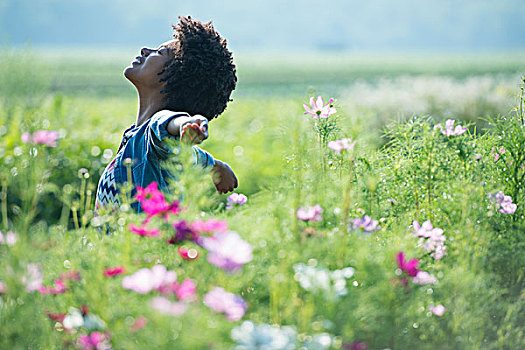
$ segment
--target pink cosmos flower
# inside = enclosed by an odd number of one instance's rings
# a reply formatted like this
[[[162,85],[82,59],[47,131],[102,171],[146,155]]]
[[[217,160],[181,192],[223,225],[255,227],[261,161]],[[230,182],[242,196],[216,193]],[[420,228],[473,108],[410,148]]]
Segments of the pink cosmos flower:
[[[123,288],[134,291],[141,294],[145,294],[171,284],[177,280],[177,274],[173,271],[167,271],[166,267],[162,265],[154,265],[151,269],[145,268],[139,270],[132,275],[127,276],[123,278],[122,283]]]
[[[156,182],[153,182],[145,188],[143,188],[139,186],[137,187],[137,191],[135,197],[137,201],[141,202],[149,200],[160,201],[164,200],[164,196],[162,192],[158,190],[158,186]]]
[[[349,221],[353,224],[352,228],[355,229],[360,229],[366,232],[371,232],[376,230],[380,230],[381,228],[378,224],[378,220],[373,220],[370,216],[366,215],[362,218],[356,218]]]
[[[418,263],[419,263],[418,259],[412,259],[408,261],[405,261],[405,259],[404,252],[400,252],[396,257],[397,263],[399,268],[403,271],[409,276],[411,277],[415,277],[419,271],[417,267]]]
[[[190,226],[191,229],[198,232],[206,232],[210,233],[216,231],[225,231],[228,229],[228,225],[226,221],[222,220],[217,220],[212,218],[205,221],[201,220],[197,220],[193,222]]]
[[[490,193],[489,198],[500,207],[499,211],[502,213],[507,214],[514,214],[517,208],[517,205],[512,202],[512,198],[509,196],[504,195],[504,191],[500,191],[495,194],[491,194]]]
[[[18,241],[18,237],[17,236],[14,232],[10,231],[8,231],[4,236],[1,231],[0,234],[0,244],[4,244],[9,246],[13,246]]]
[[[253,257],[252,252],[253,248],[249,243],[245,241],[234,231],[228,231],[224,232],[216,232],[210,237],[204,237],[201,241],[204,248],[208,250],[207,261],[212,264],[227,271],[233,271],[241,269],[243,265],[251,261]]]
[[[339,153],[340,153],[344,150],[348,150],[349,151],[353,149],[355,145],[356,141],[352,142],[353,141],[349,138],[344,138],[342,139],[328,142],[328,148],[329,148]]]
[[[43,276],[41,268],[38,264],[32,263],[27,265],[27,274],[22,277],[22,282],[25,286],[26,292],[31,292],[39,290],[42,285],[43,280]]]
[[[227,202],[226,209],[229,210],[236,206],[240,206],[244,205],[247,201],[247,196],[241,193],[233,193],[227,197]]]
[[[438,280],[432,275],[427,272],[423,271],[418,271],[415,277],[413,277],[412,282],[416,284],[422,285],[431,284],[435,284]]]
[[[311,115],[315,119],[327,119],[331,115],[335,114],[337,111],[335,107],[332,106],[334,101],[332,97],[325,106],[322,96],[318,96],[316,100],[312,96],[309,102],[310,106],[303,104],[305,110],[304,115]]]
[[[175,293],[180,301],[191,301],[195,299],[196,295],[196,286],[193,280],[191,279],[185,279],[182,283],[177,285],[175,289]]]
[[[438,236],[442,234],[443,234],[443,230],[439,228],[434,228],[430,220],[426,220],[421,226],[417,220],[414,220],[412,224],[413,227],[415,231],[414,234],[415,237],[421,237],[428,238],[432,236]]]
[[[50,287],[40,286],[39,291],[41,294],[50,295],[55,295],[64,293],[66,291],[66,287],[65,283],[61,280],[57,278],[54,282],[54,286]]]
[[[114,267],[109,267],[105,269],[103,273],[104,277],[114,277],[118,275],[125,273],[125,268],[122,266],[118,266]]]
[[[435,306],[430,304],[429,309],[433,314],[437,316],[441,316],[445,313],[446,309],[443,305],[440,304]]]
[[[128,224],[128,229],[132,232],[139,235],[140,236],[145,236],[154,237],[159,235],[161,231],[156,228],[147,228],[146,225],[138,226],[134,224],[130,224],[129,226]]]
[[[507,150],[503,147],[501,147],[497,148],[496,146],[493,146],[491,150],[491,154],[494,158],[494,161],[497,162],[500,158],[500,156],[504,154],[506,151]]]
[[[190,279],[186,279],[180,284],[176,281],[170,284],[166,284],[161,286],[157,289],[161,294],[169,296],[174,293],[179,301],[190,302],[196,300],[196,287],[194,282]]]
[[[203,300],[204,304],[214,311],[221,313],[225,313],[228,320],[231,321],[239,321],[243,316],[247,309],[247,304],[245,300],[240,296],[226,291],[220,287],[214,287],[210,292],[205,295]]]
[[[155,309],[160,312],[168,315],[177,317],[182,315],[188,309],[188,304],[184,302],[173,302],[166,298],[161,296],[159,296],[151,299],[150,305]]]
[[[414,220],[412,225],[415,231],[414,234],[415,237],[420,237],[418,244],[420,247],[426,251],[431,251],[431,256],[437,259],[441,259],[445,255],[446,247],[444,244],[446,238],[443,234],[443,230],[440,228],[434,228],[432,224],[429,220],[425,221],[421,226],[418,221]]]
[[[453,136],[457,136],[461,135],[466,132],[467,128],[462,126],[458,124],[458,125],[454,127],[455,120],[451,119],[447,119],[445,123],[445,128],[444,130],[441,124],[436,125],[436,128],[439,128],[442,134],[448,137]]]
[[[88,335],[84,334],[78,336],[78,342],[84,350],[108,350],[112,348],[109,342],[109,334],[96,331]]]
[[[28,132],[23,133],[21,137],[22,142],[27,143],[37,144],[41,144],[46,145],[52,147],[57,147],[57,141],[59,134],[57,131],[41,130],[32,134],[32,135]]]
[[[147,213],[150,217],[162,214],[167,219],[168,214],[177,215],[180,213],[181,209],[178,201],[175,201],[171,204],[166,201],[162,192],[158,190],[158,186],[156,182],[153,182],[145,188],[137,187],[137,192],[135,197],[140,204],[143,211]]]
[[[31,142],[32,138],[31,133],[27,132],[25,132],[21,135],[21,139],[23,143],[27,143]]]
[[[143,316],[138,316],[135,320],[135,322],[129,327],[130,331],[135,332],[137,332],[143,328],[147,323],[147,319]]]
[[[7,286],[4,282],[0,281],[0,294],[6,293],[4,292],[7,290]]]
[[[310,207],[302,207],[297,209],[297,218],[304,221],[314,221],[318,222],[322,220],[323,218],[321,214],[323,210],[317,203],[317,205]]]
[[[185,246],[181,246],[176,249],[181,257],[186,260],[194,260],[198,258],[199,257],[199,253],[196,249],[192,248],[189,248]]]

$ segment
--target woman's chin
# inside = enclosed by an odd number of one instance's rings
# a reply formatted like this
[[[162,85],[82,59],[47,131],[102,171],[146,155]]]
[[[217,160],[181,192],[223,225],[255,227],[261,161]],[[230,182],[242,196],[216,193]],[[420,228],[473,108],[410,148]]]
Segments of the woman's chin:
[[[131,66],[129,66],[125,68],[123,72],[124,76],[130,81],[133,82],[134,79],[136,75],[136,71],[135,67]]]
[[[124,75],[129,81],[131,83],[134,85],[140,80],[139,76],[138,72],[139,73],[135,67],[130,66],[125,68],[124,71]]]

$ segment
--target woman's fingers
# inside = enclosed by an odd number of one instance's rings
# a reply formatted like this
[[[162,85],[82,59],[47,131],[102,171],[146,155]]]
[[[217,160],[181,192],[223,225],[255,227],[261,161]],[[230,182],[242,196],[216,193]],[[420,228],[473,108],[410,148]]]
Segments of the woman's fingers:
[[[182,127],[181,140],[186,134],[189,139],[191,143],[196,144],[201,142],[207,138],[207,132],[203,132],[201,126],[200,126],[196,123],[187,123]]]

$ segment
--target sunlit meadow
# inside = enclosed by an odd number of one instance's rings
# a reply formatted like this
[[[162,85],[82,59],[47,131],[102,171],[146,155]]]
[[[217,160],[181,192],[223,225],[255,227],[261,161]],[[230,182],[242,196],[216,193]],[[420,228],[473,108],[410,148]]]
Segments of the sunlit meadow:
[[[1,142],[0,149],[0,349],[9,349],[337,349],[517,349],[525,347],[525,132],[521,59],[474,59],[460,66],[441,58],[404,63],[406,59],[347,59],[322,68],[321,61],[305,57],[303,66],[292,69],[289,61],[261,63],[255,59],[239,60],[239,86],[226,112],[210,124],[210,137],[201,146],[233,166],[241,184],[234,194],[217,195],[209,174],[193,166],[191,151],[181,146],[175,163],[166,165],[178,176],[168,195],[159,192],[155,184],[134,190],[128,183],[121,189],[123,202],[119,211],[94,214],[94,196],[98,178],[115,153],[123,130],[134,121],[136,96],[120,75],[126,55],[93,65],[89,55],[65,55],[4,49],[0,63]],[[136,214],[130,206],[139,201],[144,212]]]

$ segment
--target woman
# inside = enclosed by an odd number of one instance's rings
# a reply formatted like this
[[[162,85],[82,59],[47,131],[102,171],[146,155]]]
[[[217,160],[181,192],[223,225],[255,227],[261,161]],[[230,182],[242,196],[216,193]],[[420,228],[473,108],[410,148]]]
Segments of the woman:
[[[174,39],[162,44],[156,49],[142,48],[141,53],[131,65],[124,70],[124,76],[136,87],[139,97],[136,123],[126,130],[116,156],[105,169],[98,185],[96,199],[96,209],[103,207],[116,207],[120,204],[118,186],[128,180],[124,159],[132,159],[132,181],[134,186],[145,187],[155,181],[161,190],[167,191],[167,180],[174,178],[161,164],[175,156],[170,148],[163,142],[167,137],[178,141],[185,140],[193,144],[200,143],[208,137],[208,121],[216,117],[224,111],[236,84],[236,71],[231,52],[227,49],[226,42],[214,29],[211,22],[204,24],[189,17],[179,17],[180,23],[174,27]],[[228,164],[216,159],[207,152],[194,145],[196,162],[203,167],[211,167],[214,183],[219,194],[231,191],[238,186],[236,176]],[[138,204],[136,210],[140,211]]]

